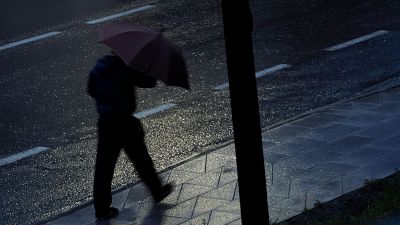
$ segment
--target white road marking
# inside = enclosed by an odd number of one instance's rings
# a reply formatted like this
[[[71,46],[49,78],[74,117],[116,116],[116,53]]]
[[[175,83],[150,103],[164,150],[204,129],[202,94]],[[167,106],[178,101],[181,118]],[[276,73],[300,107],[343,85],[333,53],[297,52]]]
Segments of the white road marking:
[[[139,119],[155,114],[159,112],[161,112],[172,108],[176,106],[176,104],[168,103],[167,103],[151,109],[136,113],[135,113],[132,115]]]
[[[26,44],[28,44],[28,43],[40,40],[54,36],[59,34],[62,32],[57,32],[57,31],[55,32],[51,32],[44,34],[36,36],[22,40],[15,42],[0,46],[0,51],[11,48]]]
[[[116,14],[108,16],[93,20],[86,22],[86,24],[95,24],[103,22],[114,19],[116,18],[125,16],[142,11],[152,8],[156,7],[151,5],[146,5],[141,7],[140,7]]]
[[[330,51],[334,51],[342,49],[359,43],[362,42],[369,40],[378,36],[383,35],[387,33],[389,33],[389,31],[384,30],[380,30],[370,34],[362,36],[358,38],[353,39],[349,41],[336,45],[330,47],[323,50]]]
[[[287,64],[279,64],[274,66],[273,66],[260,71],[256,72],[256,78],[259,78],[263,76],[268,75],[283,69],[288,68],[291,66]],[[223,90],[229,87],[229,83],[228,82],[220,85],[215,86],[213,89],[218,91]]]
[[[263,76],[271,74],[280,70],[282,70],[290,67],[290,65],[286,64],[279,64],[274,66],[273,66],[260,71],[256,73],[256,77],[258,78]]]
[[[220,85],[214,87],[213,89],[218,91],[223,90],[229,87],[229,83],[227,82],[225,83],[224,83]]]
[[[5,165],[22,159],[48,150],[50,149],[46,147],[36,147],[13,155],[0,159],[0,166],[4,166]]]

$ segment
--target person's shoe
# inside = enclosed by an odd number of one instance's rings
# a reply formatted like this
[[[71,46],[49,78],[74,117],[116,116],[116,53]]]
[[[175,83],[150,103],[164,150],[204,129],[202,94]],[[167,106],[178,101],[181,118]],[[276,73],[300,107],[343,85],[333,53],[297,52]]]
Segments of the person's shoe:
[[[101,213],[96,213],[96,216],[97,220],[105,220],[110,219],[118,215],[119,214],[119,210],[117,208],[111,207],[110,207],[108,211],[109,212]]]
[[[172,189],[173,189],[171,184],[167,184],[163,186],[162,185],[160,193],[154,196],[153,195],[154,201],[155,203],[159,203],[160,202],[169,195],[172,191]]]

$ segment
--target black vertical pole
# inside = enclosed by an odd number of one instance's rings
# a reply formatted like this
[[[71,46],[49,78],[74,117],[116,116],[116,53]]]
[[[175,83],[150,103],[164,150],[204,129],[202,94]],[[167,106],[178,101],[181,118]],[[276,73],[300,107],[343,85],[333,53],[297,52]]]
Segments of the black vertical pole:
[[[255,73],[252,38],[252,32],[253,24],[251,11],[247,0],[221,0],[223,16],[225,41],[227,64],[229,80],[232,115],[237,163],[239,189],[241,209],[242,224],[247,225],[269,224],[269,220],[265,174],[261,134],[257,88]]]

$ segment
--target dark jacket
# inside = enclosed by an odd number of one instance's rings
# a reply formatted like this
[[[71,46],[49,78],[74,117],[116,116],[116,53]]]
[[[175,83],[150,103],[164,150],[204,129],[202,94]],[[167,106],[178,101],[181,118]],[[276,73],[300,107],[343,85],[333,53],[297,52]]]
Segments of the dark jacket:
[[[95,99],[97,110],[100,114],[131,114],[135,111],[136,107],[135,87],[150,88],[156,86],[156,81],[155,79],[125,65],[123,61],[119,57],[111,55],[107,55],[98,60],[96,64],[89,74],[88,90],[89,95]]]

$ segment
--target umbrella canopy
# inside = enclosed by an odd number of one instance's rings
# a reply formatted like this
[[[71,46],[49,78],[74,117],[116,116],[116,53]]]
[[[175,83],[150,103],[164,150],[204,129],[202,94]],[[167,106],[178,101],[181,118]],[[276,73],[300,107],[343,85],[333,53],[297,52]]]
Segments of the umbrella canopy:
[[[114,24],[105,26],[100,29],[98,42],[104,44],[109,47],[124,61],[126,65],[141,71],[165,83],[166,85],[177,86],[189,89],[188,73],[185,61],[181,52],[178,48],[163,37],[161,33],[146,27],[137,26],[129,24]]]

